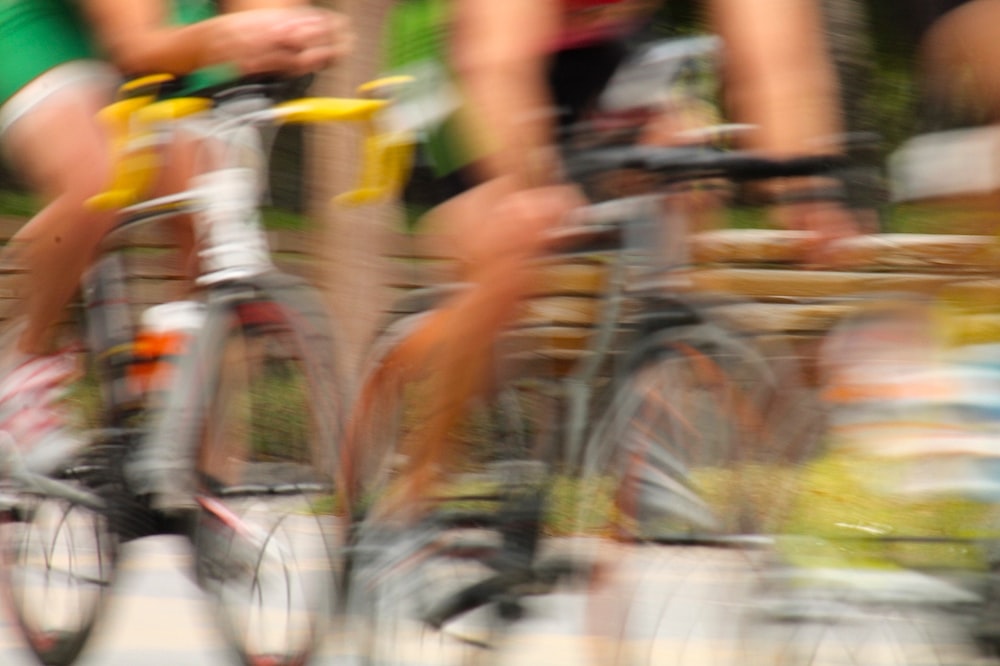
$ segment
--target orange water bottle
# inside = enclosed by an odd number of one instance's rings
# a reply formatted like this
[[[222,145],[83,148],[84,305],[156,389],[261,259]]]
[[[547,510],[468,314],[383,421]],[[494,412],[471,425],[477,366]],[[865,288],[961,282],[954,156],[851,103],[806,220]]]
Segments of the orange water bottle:
[[[204,305],[194,301],[175,301],[148,308],[143,314],[139,331],[133,343],[133,361],[130,368],[129,377],[133,390],[144,396],[147,406],[157,406],[161,404],[163,394],[169,389],[177,364],[186,351],[192,335],[202,323],[204,314]]]

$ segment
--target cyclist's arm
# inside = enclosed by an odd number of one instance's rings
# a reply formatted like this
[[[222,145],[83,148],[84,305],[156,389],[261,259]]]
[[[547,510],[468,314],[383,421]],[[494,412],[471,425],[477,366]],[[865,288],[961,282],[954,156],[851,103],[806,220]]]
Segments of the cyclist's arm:
[[[168,18],[168,3],[161,0],[84,0],[82,4],[98,38],[115,64],[127,73],[157,71],[181,74],[209,66],[226,63],[234,64],[244,73],[279,71],[298,73],[323,66],[327,61],[343,55],[350,45],[349,30],[342,18],[329,12],[308,11],[303,7],[291,9],[282,5],[294,4],[286,0],[266,4],[277,9],[230,13],[187,25],[170,25]],[[244,9],[264,6],[262,1],[240,0]]]
[[[826,51],[818,0],[709,0],[714,27],[725,43],[727,93],[733,114],[739,121],[756,125],[759,129],[751,139],[754,147],[782,156],[829,150],[819,143],[842,132],[834,69]]]
[[[462,0],[457,2],[451,56],[457,79],[469,112],[465,115],[470,135],[483,159],[478,164],[486,179],[511,175],[521,187],[547,184],[558,177],[552,149],[554,127],[547,81],[548,51],[557,38],[561,20],[559,3],[548,0]]]
[[[827,54],[818,0],[710,0],[716,30],[724,39],[726,51],[726,85],[733,114],[738,120],[756,125],[758,129],[749,139],[749,146],[779,156],[825,153],[840,149],[831,141],[842,132],[839,100],[834,70]],[[776,207],[771,214],[783,227],[813,231],[813,237],[803,249],[808,260],[822,264],[837,263],[836,247],[828,242],[857,233],[857,222],[851,214],[828,197],[836,197],[837,182],[822,178],[786,179],[770,185],[779,202],[796,200],[801,202]]]

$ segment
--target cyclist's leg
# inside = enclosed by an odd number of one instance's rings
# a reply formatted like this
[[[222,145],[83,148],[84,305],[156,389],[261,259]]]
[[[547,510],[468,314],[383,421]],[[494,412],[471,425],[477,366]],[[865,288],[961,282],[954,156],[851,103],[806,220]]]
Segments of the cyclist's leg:
[[[160,178],[154,190],[154,196],[163,196],[182,192],[190,187],[191,179],[199,173],[198,167],[199,161],[198,138],[187,134],[182,131],[176,131],[172,139],[164,148]],[[174,298],[184,298],[192,286],[192,282],[197,276],[197,269],[195,251],[196,242],[193,221],[190,215],[182,215],[168,221],[176,246],[176,259],[184,280],[180,281],[179,292]]]
[[[991,28],[1000,17],[1000,3],[996,0],[976,0],[944,14],[927,31],[921,46],[922,84],[935,105],[948,113],[954,121],[977,124],[996,123],[1000,117],[1000,78],[995,67],[1000,60],[1000,50]]]
[[[111,99],[114,75],[104,66],[87,62],[72,62],[41,75],[5,104],[2,113],[4,147],[15,168],[49,203],[13,238],[10,254],[24,269],[19,290],[22,295],[20,326],[12,330],[0,354],[0,427],[22,451],[30,451],[26,461],[34,470],[45,473],[83,442],[63,428],[67,418],[58,404],[65,385],[76,373],[75,360],[68,354],[50,355],[56,343],[52,334],[99,242],[113,222],[112,214],[87,211],[84,202],[106,186],[109,161],[106,138],[94,115]]]
[[[113,223],[113,213],[87,211],[84,202],[107,186],[110,161],[106,133],[94,117],[111,100],[110,73],[96,66],[92,71],[82,72],[77,80],[67,83],[34,104],[10,123],[3,135],[4,146],[17,170],[49,202],[11,241],[20,245],[27,271],[24,280],[31,287],[24,290],[27,325],[18,342],[17,348],[24,353],[38,354],[47,351],[49,330],[74,292],[97,244]],[[58,76],[54,69],[44,76]]]
[[[410,461],[405,480],[398,488],[398,506],[417,507],[419,498],[425,498],[443,468],[456,456],[450,434],[464,414],[467,403],[487,386],[495,359],[492,351],[499,336],[516,315],[518,307],[537,278],[540,268],[537,262],[547,244],[547,235],[579,202],[573,190],[559,186],[519,192],[504,183],[486,183],[480,193],[474,190],[451,204],[443,220],[438,210],[436,223],[450,229],[456,246],[462,253],[462,278],[468,288],[451,298],[423,322],[423,326],[411,334],[412,343],[405,348],[417,358],[403,361],[404,367],[425,369],[433,378],[428,417],[401,446]],[[487,208],[474,205],[485,200]]]

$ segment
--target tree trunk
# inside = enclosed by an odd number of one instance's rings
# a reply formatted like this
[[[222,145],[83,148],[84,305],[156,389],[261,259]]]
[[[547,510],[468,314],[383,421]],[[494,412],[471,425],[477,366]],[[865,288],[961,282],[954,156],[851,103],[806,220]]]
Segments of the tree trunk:
[[[372,336],[387,302],[388,293],[384,284],[383,249],[386,239],[399,218],[396,202],[348,208],[331,203],[333,197],[355,187],[360,163],[361,127],[351,124],[314,126],[307,137],[306,158],[311,217],[322,224],[322,245],[319,253],[323,261],[327,293],[338,341],[337,351],[342,373],[351,380],[355,378]],[[321,73],[313,87],[313,94],[346,97],[357,96],[356,87],[377,75],[383,16],[393,0],[339,0],[320,4],[344,13],[351,18],[357,36],[355,53],[343,62]]]

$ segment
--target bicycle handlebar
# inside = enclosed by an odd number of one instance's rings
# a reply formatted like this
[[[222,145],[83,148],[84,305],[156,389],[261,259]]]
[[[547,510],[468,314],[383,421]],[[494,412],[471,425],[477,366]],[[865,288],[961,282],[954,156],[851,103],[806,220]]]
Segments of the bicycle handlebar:
[[[139,202],[148,192],[156,178],[160,163],[157,134],[162,125],[211,111],[216,102],[225,103],[233,98],[227,91],[242,89],[269,98],[267,85],[259,83],[236,83],[209,98],[205,96],[158,99],[153,89],[170,82],[170,76],[154,76],[127,83],[120,90],[120,99],[101,111],[100,120],[106,124],[112,139],[112,150],[116,157],[112,181],[106,190],[87,201],[88,208],[99,210],[118,210]],[[411,164],[414,141],[408,133],[384,127],[379,123],[380,113],[392,102],[379,99],[356,98],[301,97],[274,104],[265,109],[250,111],[224,121],[239,124],[357,122],[364,126],[362,165],[357,188],[335,198],[335,202],[346,205],[362,205],[393,194],[401,188]],[[379,87],[377,81],[365,85],[367,89]]]
[[[746,151],[723,151],[702,147],[672,147],[627,146],[592,149],[569,156],[566,160],[567,171],[573,179],[581,179],[609,171],[631,169],[657,174],[671,181],[679,181],[721,177],[737,181],[827,174],[847,165],[847,159],[839,155],[819,155],[788,158],[772,158]]]

